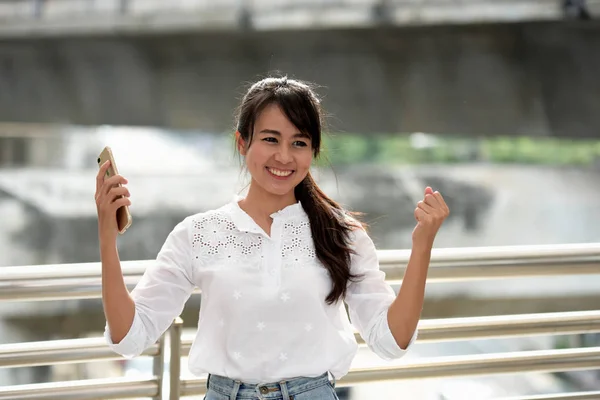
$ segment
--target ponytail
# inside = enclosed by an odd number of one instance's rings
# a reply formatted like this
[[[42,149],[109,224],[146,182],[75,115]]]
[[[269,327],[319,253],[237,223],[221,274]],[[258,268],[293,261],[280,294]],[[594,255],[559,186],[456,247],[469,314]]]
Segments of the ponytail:
[[[311,231],[317,257],[328,271],[334,286],[325,301],[330,305],[345,297],[348,282],[360,277],[352,274],[350,270],[351,262],[351,255],[355,253],[350,246],[350,234],[359,224],[346,213],[338,203],[328,197],[317,185],[310,173],[304,179],[295,189],[295,196],[301,203],[309,219]]]

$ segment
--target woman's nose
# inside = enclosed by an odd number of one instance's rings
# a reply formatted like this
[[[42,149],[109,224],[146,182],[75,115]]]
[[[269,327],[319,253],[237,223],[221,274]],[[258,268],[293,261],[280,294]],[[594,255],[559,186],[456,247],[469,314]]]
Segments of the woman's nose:
[[[288,149],[283,146],[281,146],[278,150],[275,155],[275,160],[283,164],[286,164],[292,161],[292,157],[291,153]]]

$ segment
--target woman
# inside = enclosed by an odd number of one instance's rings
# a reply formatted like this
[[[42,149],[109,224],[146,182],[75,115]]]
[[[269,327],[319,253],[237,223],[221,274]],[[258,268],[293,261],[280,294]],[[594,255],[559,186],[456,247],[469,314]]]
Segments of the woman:
[[[189,370],[195,374],[209,373],[207,400],[230,399],[337,399],[333,388],[336,381],[347,373],[358,348],[344,306],[346,302],[352,323],[375,353],[387,360],[401,357],[416,339],[431,251],[436,234],[449,211],[441,195],[428,187],[414,212],[417,223],[412,235],[412,251],[401,289],[397,298],[379,268],[375,246],[360,223],[319,189],[308,170],[320,151],[322,115],[318,98],[307,84],[285,78],[266,78],[251,87],[242,101],[236,133],[236,144],[252,177],[247,196],[218,209],[186,217],[169,235],[153,264],[130,295],[123,280],[116,244],[117,230],[115,214],[118,207],[130,204],[126,178],[119,176],[103,179],[108,165],[103,165],[98,173],[96,199],[98,210],[103,286],[103,301],[107,324],[105,335],[111,349],[124,356],[133,358],[155,342],[181,312],[186,301],[197,286],[202,290],[201,310],[197,334],[189,355]],[[330,383],[328,373],[334,376],[334,384]]]

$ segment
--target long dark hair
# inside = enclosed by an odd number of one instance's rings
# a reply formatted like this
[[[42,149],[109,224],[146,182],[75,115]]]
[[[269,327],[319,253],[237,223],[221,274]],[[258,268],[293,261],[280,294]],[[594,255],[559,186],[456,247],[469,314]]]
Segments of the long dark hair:
[[[351,230],[363,228],[357,218],[357,214],[346,211],[336,202],[327,196],[319,187],[309,172],[303,181],[294,188],[295,197],[301,204],[308,216],[317,257],[328,271],[334,285],[326,300],[327,304],[333,304],[345,296],[348,282],[361,277],[350,272],[350,263],[353,252],[350,241]],[[242,100],[237,119],[237,128],[240,138],[249,146],[252,140],[256,116],[268,105],[277,104],[293,125],[300,131],[309,135],[311,139],[314,158],[319,158],[324,117],[320,101],[309,83],[283,77],[275,78],[270,77],[255,83],[249,89]]]

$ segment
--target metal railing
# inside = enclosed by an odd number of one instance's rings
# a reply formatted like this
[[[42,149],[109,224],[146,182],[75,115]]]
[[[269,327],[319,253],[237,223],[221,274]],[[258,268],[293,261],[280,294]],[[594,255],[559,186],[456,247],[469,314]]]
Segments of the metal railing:
[[[429,281],[446,281],[527,277],[600,274],[600,244],[575,244],[571,245],[438,249],[434,250],[429,275]],[[182,334],[182,321],[179,317],[159,341],[142,354],[154,358],[154,376],[146,379],[112,378],[0,387],[0,400],[43,399],[99,399],[147,397],[163,398],[162,376],[167,372],[169,380],[169,399],[176,400],[183,396],[205,394],[206,379],[181,379],[181,358],[189,354],[193,336]],[[338,384],[342,386],[352,386],[375,381],[486,375],[526,372],[549,372],[600,369],[600,347],[580,348],[442,357],[406,363],[399,366],[372,368],[354,368]],[[600,332],[600,310],[551,313],[423,320],[419,324],[419,342],[433,342],[538,335],[562,335]],[[97,298],[101,296],[101,269],[98,263],[3,268],[0,278],[0,301],[34,301]],[[0,368],[21,367],[120,359],[106,345],[103,338],[92,338],[0,345]],[[379,251],[380,263],[390,282],[399,282],[403,274],[409,251]],[[129,285],[135,285],[151,261],[123,262],[123,270]],[[536,398],[553,399],[600,399],[600,392],[591,392],[563,394]],[[170,356],[165,372],[165,337],[167,337]],[[366,346],[361,337],[355,333],[360,346]],[[528,396],[518,400],[533,400],[537,397]]]
[[[499,247],[489,247],[434,249],[428,276],[428,282],[444,281],[459,281],[573,275],[600,274],[599,256],[600,248],[600,244],[577,244]],[[99,263],[78,263],[53,265],[4,267],[0,276],[0,301],[36,301],[101,298],[101,268]],[[386,273],[386,279],[391,283],[397,283],[402,279],[410,254],[409,250],[379,250],[378,254],[382,271]],[[152,260],[122,262],[122,267],[126,282],[130,287],[136,284],[147,267],[153,264]]]
[[[125,378],[95,379],[37,384],[20,385],[5,387],[0,387],[0,399],[12,400],[25,399],[59,399],[63,400],[76,399],[102,399],[152,397],[154,399],[161,399],[164,358],[164,335],[157,343],[145,351],[141,355],[153,357],[153,377],[141,379]],[[26,367],[69,363],[90,362],[104,360],[116,360],[122,358],[108,349],[104,338],[57,340],[41,342],[34,342],[0,345],[0,367]]]

